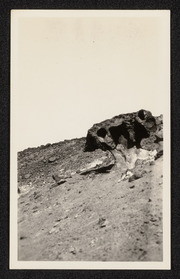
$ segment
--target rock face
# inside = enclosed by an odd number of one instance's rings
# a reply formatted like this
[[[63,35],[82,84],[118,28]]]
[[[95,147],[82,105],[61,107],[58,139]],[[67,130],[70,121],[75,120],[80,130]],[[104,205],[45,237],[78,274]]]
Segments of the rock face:
[[[99,148],[103,150],[112,150],[116,149],[118,150],[125,149],[129,149],[135,146],[137,148],[142,148],[148,150],[158,150],[162,148],[160,143],[163,139],[163,120],[162,115],[158,117],[154,117],[151,112],[142,109],[137,112],[124,114],[121,114],[112,118],[99,123],[93,125],[93,127],[89,129],[87,134],[85,147],[85,151],[93,151]]]

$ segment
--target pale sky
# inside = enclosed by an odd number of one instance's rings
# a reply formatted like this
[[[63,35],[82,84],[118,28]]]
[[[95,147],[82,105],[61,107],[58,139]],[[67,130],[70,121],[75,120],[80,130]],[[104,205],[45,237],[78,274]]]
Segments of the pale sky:
[[[137,17],[135,13],[128,17],[124,16],[97,16],[89,14],[83,17],[76,16],[62,17],[61,13],[50,16],[39,16],[37,12],[32,17],[30,11],[25,11],[23,16],[15,10],[12,19],[12,72],[11,76],[12,124],[16,129],[17,151],[30,147],[36,147],[42,144],[58,142],[67,139],[86,136],[88,130],[93,124],[122,113],[134,112],[142,108],[149,110],[155,115],[164,114],[168,107],[169,97],[169,46],[168,13],[151,14],[144,16]]]

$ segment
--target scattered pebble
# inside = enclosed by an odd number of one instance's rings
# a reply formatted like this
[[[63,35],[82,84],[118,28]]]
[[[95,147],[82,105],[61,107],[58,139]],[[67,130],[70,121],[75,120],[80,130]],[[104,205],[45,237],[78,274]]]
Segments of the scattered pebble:
[[[145,175],[146,171],[145,170],[143,171],[135,171],[135,173],[131,176],[129,177],[128,181],[131,182],[138,179],[142,177],[144,173]]]
[[[71,246],[69,249],[69,252],[73,254],[76,254],[76,252],[75,248]]]
[[[53,228],[49,231],[49,234],[51,234],[57,229]]]
[[[59,182],[55,183],[50,186],[50,189],[54,188],[66,182],[66,180],[60,180]]]
[[[58,159],[54,156],[53,156],[49,158],[48,161],[50,163],[54,162]]]
[[[98,224],[99,224],[101,228],[106,227],[108,223],[108,222],[105,218],[101,217],[102,218],[99,218]]]
[[[155,218],[151,218],[150,221],[152,222],[156,222],[157,220]]]
[[[41,195],[40,193],[34,192],[34,199],[38,199]]]
[[[90,244],[93,248],[95,245],[95,240],[93,238],[90,243]]]
[[[20,236],[20,240],[26,239],[28,237],[24,236]]]
[[[31,174],[25,174],[24,178],[26,179],[30,178]]]

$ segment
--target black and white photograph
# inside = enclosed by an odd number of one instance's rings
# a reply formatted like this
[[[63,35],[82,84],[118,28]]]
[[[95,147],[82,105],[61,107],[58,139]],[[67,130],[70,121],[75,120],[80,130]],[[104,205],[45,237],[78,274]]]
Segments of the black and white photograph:
[[[10,212],[10,269],[170,269],[170,119],[170,11],[166,10],[11,10],[11,151]]]

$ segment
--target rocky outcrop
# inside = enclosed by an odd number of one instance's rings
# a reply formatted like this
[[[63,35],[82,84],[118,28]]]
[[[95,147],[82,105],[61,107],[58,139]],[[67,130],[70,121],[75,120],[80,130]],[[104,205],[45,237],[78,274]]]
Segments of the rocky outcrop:
[[[106,173],[110,171],[112,169],[116,162],[116,159],[113,153],[107,151],[104,156],[99,157],[99,159],[94,160],[90,163],[86,165],[85,166],[83,169],[79,170],[79,172],[81,175],[85,175],[92,172],[99,173]]]
[[[112,118],[99,123],[93,125],[93,127],[89,129],[87,134],[85,147],[85,151],[93,151],[99,148],[103,150],[112,150],[116,149],[120,151],[124,149],[129,149],[135,146],[137,148],[142,148],[148,150],[158,150],[162,148],[162,144],[158,144],[163,140],[163,131],[162,127],[163,125],[163,120],[162,115],[158,117],[154,117],[150,111],[144,110],[142,109],[137,112],[124,114],[121,114]]]

